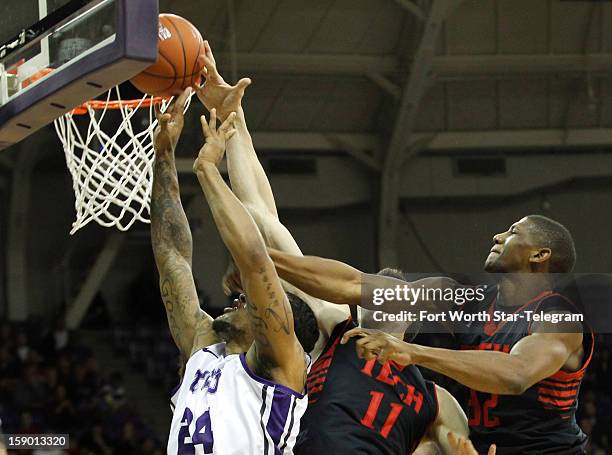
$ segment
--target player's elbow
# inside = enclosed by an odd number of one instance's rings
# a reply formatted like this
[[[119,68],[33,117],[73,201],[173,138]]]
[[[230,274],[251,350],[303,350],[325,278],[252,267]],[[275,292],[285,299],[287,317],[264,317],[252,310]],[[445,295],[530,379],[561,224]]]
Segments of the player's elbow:
[[[361,280],[350,280],[338,286],[339,292],[335,303],[350,305],[361,304]]]
[[[237,264],[240,270],[261,270],[270,266],[271,260],[263,243],[254,241],[245,245],[240,254],[240,258],[235,258]]]

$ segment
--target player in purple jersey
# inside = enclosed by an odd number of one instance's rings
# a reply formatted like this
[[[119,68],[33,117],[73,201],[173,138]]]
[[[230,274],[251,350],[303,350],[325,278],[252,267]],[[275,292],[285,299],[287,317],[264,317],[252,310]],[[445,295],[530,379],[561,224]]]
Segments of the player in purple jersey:
[[[302,420],[302,428],[294,451],[299,454],[315,455],[321,453],[403,454],[410,453],[421,443],[418,454],[430,454],[428,446],[441,446],[445,453],[452,453],[447,437],[449,430],[461,435],[467,435],[466,420],[456,401],[448,392],[423,379],[418,369],[413,366],[404,367],[391,362],[381,365],[358,358],[353,346],[338,346],[342,335],[357,325],[350,317],[348,307],[335,305],[309,296],[299,289],[284,283],[285,289],[299,296],[310,305],[317,318],[320,330],[319,341],[311,356],[316,360],[308,377],[309,406]],[[253,217],[268,245],[301,256],[300,249],[287,229],[279,220],[272,190],[254,149],[243,110],[239,107],[236,123],[237,132],[228,144],[227,157],[228,171],[233,191]],[[227,112],[222,106],[232,95],[232,89],[218,73],[212,52],[207,48],[205,84],[199,91],[198,95],[207,108]],[[225,292],[240,291],[242,284],[230,267],[224,281]],[[395,336],[403,337],[406,326],[401,328]],[[388,270],[384,274],[394,274]]]
[[[578,311],[563,295],[553,292],[552,274],[571,272],[575,261],[575,250],[572,236],[560,223],[538,215],[530,215],[512,224],[508,230],[493,237],[494,244],[485,262],[485,271],[502,274],[498,283],[476,307],[468,305],[464,311],[500,312],[514,316],[499,324],[475,323],[469,333],[455,333],[462,351],[426,347],[408,344],[379,331],[370,331],[357,328],[344,335],[344,342],[353,337],[361,337],[356,343],[359,353],[365,358],[391,359],[400,364],[414,364],[428,368],[450,377],[471,389],[470,410],[470,436],[479,452],[486,451],[490,443],[496,442],[499,454],[582,454],[586,443],[586,437],[576,423],[575,414],[580,384],[593,352],[593,336],[588,328],[583,336],[582,323],[572,321],[557,323],[546,321],[529,323],[519,316],[529,311],[558,316],[570,315]],[[345,264],[320,258],[291,256],[274,250],[271,255],[281,276],[312,295],[342,304],[359,304],[362,299],[362,284],[375,279]],[[462,287],[457,283],[445,278],[428,278],[408,284],[415,288],[429,289]],[[451,308],[453,302],[435,301],[417,301],[408,310]],[[407,284],[386,277],[388,287]]]
[[[232,308],[226,308],[225,313],[214,320],[199,307],[191,268],[192,256],[192,240],[187,219],[181,204],[175,160],[175,151],[183,126],[183,112],[191,89],[187,89],[165,113],[156,112],[159,123],[154,136],[155,159],[151,211],[151,237],[156,264],[160,275],[160,287],[171,333],[183,358],[188,359],[186,371],[191,371],[193,377],[184,377],[180,388],[167,453],[268,453],[290,453],[299,425],[299,418],[306,406],[304,391],[308,361],[305,351],[311,350],[316,340],[317,326],[311,311],[302,301],[285,294],[258,230],[249,214],[224,181],[217,167],[224,153],[226,141],[233,133],[234,113],[217,130],[214,110],[209,124],[202,118],[206,141],[199,153],[194,168],[222,239],[238,267],[245,292]],[[300,413],[293,422],[286,418],[291,409],[285,405],[282,417],[274,404],[280,401],[287,404],[299,402]],[[228,416],[235,419],[231,425],[243,419],[249,420],[233,428],[227,422]],[[234,102],[240,102],[241,93],[239,86]],[[214,370],[197,368],[213,364]],[[292,440],[281,440],[282,435],[292,436]],[[278,420],[286,423],[272,428]]]

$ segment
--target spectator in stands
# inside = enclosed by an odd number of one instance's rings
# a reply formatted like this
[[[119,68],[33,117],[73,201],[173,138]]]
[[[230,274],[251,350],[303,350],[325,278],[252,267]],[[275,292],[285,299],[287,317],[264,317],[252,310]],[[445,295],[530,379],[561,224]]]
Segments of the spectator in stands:
[[[146,438],[143,443],[141,447],[140,454],[143,455],[153,455],[153,452],[154,454],[156,448],[154,442],[151,438]]]
[[[29,345],[27,335],[21,331],[17,336],[16,343],[16,353],[19,360],[22,364],[26,363],[30,357],[30,353],[31,349]]]
[[[56,389],[58,385],[58,373],[57,368],[53,365],[49,365],[44,370],[44,380],[46,385],[48,389],[52,391]]]
[[[39,409],[43,407],[46,401],[46,391],[43,383],[34,365],[30,364],[25,366],[25,368],[22,380],[17,382],[14,395],[15,406],[19,409],[26,410]]]
[[[150,435],[146,427],[128,406],[122,375],[114,372],[103,389],[97,362],[90,351],[74,343],[69,343],[57,355],[54,351],[56,346],[50,332],[42,336],[40,327],[35,326],[12,326],[4,324],[0,328],[0,339],[7,341],[0,346],[0,415],[5,421],[5,430],[9,433],[65,433],[71,436],[71,449],[67,452],[52,452],[74,455],[109,455],[130,454],[161,455],[160,442],[150,437],[144,439],[138,435]],[[17,358],[15,333],[22,333],[19,339],[24,363]],[[44,363],[38,352],[45,352]],[[91,422],[93,415],[101,420]],[[0,455],[6,454],[0,448]],[[50,349],[45,349],[45,344],[49,345]],[[115,428],[119,433],[113,434]]]
[[[52,335],[53,337],[54,348],[55,352],[59,352],[67,348],[70,340],[70,332],[66,329],[63,317],[58,317],[56,321],[54,330]]]
[[[0,346],[9,348],[14,345],[14,341],[12,329],[11,325],[7,323],[3,323],[0,327]]]
[[[85,361],[84,368],[85,366],[85,383],[90,387],[94,388],[98,388],[100,384],[99,378],[99,374],[98,365],[97,361],[93,355],[89,355]]]
[[[85,403],[92,399],[95,396],[97,387],[96,378],[88,375],[86,364],[80,363],[75,366],[69,385],[69,387],[72,392],[72,397],[76,402]]]
[[[89,451],[92,453],[100,455],[111,455],[113,452],[110,444],[105,437],[102,425],[98,422],[93,425],[90,431],[87,432],[83,438],[82,445],[86,452]]]
[[[19,372],[19,365],[14,356],[12,356],[7,346],[2,346],[0,349],[0,403],[7,403],[12,401],[12,386]]]
[[[120,372],[114,371],[110,377],[109,383],[103,387],[103,397],[105,402],[110,408],[115,409],[121,407],[125,402],[125,390],[123,382],[123,377]]]
[[[134,424],[130,421],[125,422],[123,427],[121,436],[116,446],[117,452],[121,454],[130,455],[139,455],[139,446],[137,442],[135,429]]]
[[[40,434],[41,430],[38,426],[34,424],[32,414],[28,411],[22,411],[20,418],[20,424],[15,433],[20,434]]]
[[[72,428],[75,424],[76,411],[73,404],[68,397],[64,385],[58,385],[55,390],[54,397],[50,402],[48,408],[48,416],[52,427],[58,431],[62,432]]]
[[[72,367],[70,361],[69,354],[65,353],[59,356],[57,363],[58,378],[58,382],[65,385],[69,383],[71,379],[72,375]]]

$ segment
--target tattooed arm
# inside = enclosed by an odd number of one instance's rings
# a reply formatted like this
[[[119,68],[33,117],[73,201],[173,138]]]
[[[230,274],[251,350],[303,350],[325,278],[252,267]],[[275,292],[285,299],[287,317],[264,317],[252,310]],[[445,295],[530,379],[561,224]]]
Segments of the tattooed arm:
[[[183,125],[183,112],[185,103],[189,94],[187,90],[163,115],[156,111],[159,124],[155,134],[155,158],[151,210],[151,236],[154,255],[160,278],[160,289],[166,312],[171,334],[183,357],[188,358],[197,349],[219,341],[212,330],[212,318],[200,309],[191,269],[192,257],[192,238],[187,219],[181,203],[174,153]]]
[[[202,116],[202,124],[206,138],[206,142],[193,166],[202,187],[221,237],[231,254],[236,265],[240,271],[240,275],[247,297],[246,307],[255,341],[247,353],[247,362],[251,368],[260,374],[300,392],[304,389],[305,359],[303,350],[294,332],[292,312],[286,295],[267,251],[262,237],[249,213],[232,192],[222,178],[217,167],[224,153],[226,140],[236,131],[231,128],[235,119],[235,114],[230,115],[220,128],[216,131],[216,111],[212,108],[210,124]]]
[[[230,86],[218,72],[215,59],[209,44],[205,42],[204,66],[207,70],[202,74],[205,82],[197,91],[198,97],[209,110],[215,108],[222,119],[228,116],[231,111],[236,111],[235,129],[236,133],[227,144],[227,164],[232,190],[245,207],[257,225],[267,245],[289,254],[302,256],[301,250],[289,231],[279,219],[272,189],[265,172],[256,154],[251,136],[247,127],[245,116],[241,103],[244,92],[250,83],[250,79],[242,79],[234,86]],[[298,296],[310,306],[318,321],[321,335],[317,347],[311,352],[316,358],[325,345],[334,327],[350,315],[349,307],[336,305],[314,298],[287,282],[283,282],[283,289]],[[224,280],[224,289],[227,293],[238,290],[235,281]],[[234,269],[230,264],[230,272]],[[231,273],[225,276],[233,277]]]

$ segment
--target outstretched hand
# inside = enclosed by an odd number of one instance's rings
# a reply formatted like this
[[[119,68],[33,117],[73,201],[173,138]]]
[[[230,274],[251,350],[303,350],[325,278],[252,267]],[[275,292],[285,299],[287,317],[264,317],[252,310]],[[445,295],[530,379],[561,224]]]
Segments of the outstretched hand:
[[[204,168],[202,167],[211,163],[217,166],[223,158],[226,147],[226,143],[233,135],[236,131],[234,127],[234,122],[236,117],[236,113],[232,112],[219,128],[216,127],[217,120],[216,113],[216,109],[212,108],[210,119],[208,123],[205,116],[201,116],[201,122],[203,131],[206,141],[204,145],[201,149],[195,162],[193,168],[196,173]]]
[[[475,448],[470,440],[462,437],[457,437],[450,431],[447,436],[450,445],[453,450],[454,455],[479,455]],[[486,455],[496,455],[496,445],[491,445]]]
[[[204,83],[200,85],[196,85],[196,92],[199,99],[209,111],[216,109],[218,117],[223,121],[229,116],[231,112],[237,112],[241,106],[241,101],[244,95],[246,89],[251,83],[250,78],[244,78],[238,81],[237,85],[231,86],[225,81],[218,72],[215,59],[208,41],[204,41],[205,53],[203,57],[204,69],[202,76]]]
[[[157,153],[164,151],[174,151],[178,142],[184,123],[184,113],[186,104],[193,90],[188,86],[180,96],[171,103],[164,113],[161,112],[159,105],[155,104],[155,114],[158,124],[154,132],[154,148]]]
[[[384,365],[389,359],[404,365],[414,363],[409,350],[410,345],[387,333],[377,330],[358,327],[347,331],[342,337],[341,344],[346,344],[350,338],[357,337],[361,337],[356,341],[357,357],[368,360],[377,359],[377,361]]]

